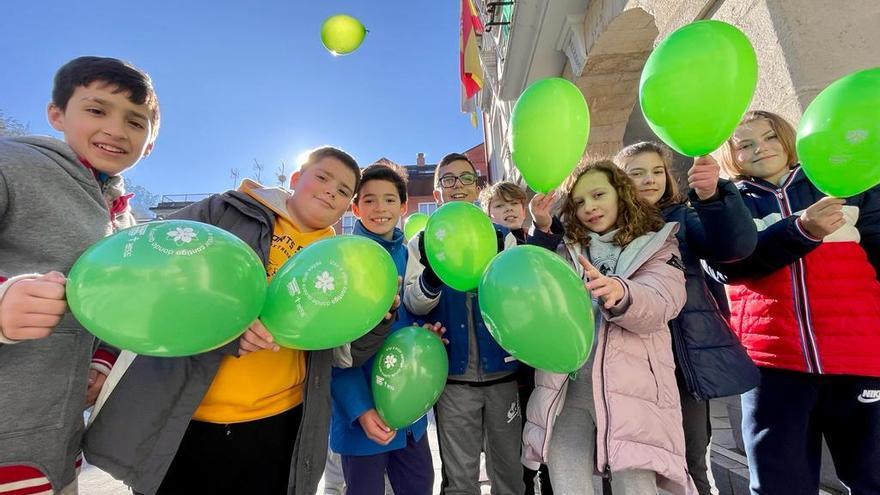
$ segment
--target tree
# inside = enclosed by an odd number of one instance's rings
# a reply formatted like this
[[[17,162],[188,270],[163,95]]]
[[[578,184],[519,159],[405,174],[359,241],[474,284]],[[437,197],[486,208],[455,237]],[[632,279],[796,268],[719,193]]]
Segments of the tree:
[[[160,200],[160,196],[152,193],[143,186],[135,184],[130,178],[125,177],[125,187],[126,193],[133,193],[134,197],[130,201],[130,205],[132,210],[132,214],[137,218],[154,218],[155,215],[149,208],[158,204]]]
[[[0,137],[15,136],[20,136],[29,134],[29,126],[21,123],[11,117],[6,116],[2,110],[0,110]]]

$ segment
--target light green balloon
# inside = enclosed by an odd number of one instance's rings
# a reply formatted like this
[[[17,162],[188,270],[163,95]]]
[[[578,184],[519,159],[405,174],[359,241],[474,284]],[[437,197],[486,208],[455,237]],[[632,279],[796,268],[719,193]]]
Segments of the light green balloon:
[[[387,338],[381,349],[377,352],[372,371],[372,393],[377,412],[389,427],[396,429],[407,427],[423,416],[436,402],[444,389],[448,373],[448,358],[444,345],[436,335],[423,327],[409,326],[398,330]]]
[[[561,373],[577,371],[586,361],[593,343],[594,323],[591,299],[583,282],[573,269],[557,255],[543,248],[527,245],[505,250],[492,261],[481,280],[478,294],[481,313],[493,338],[508,352],[519,360],[535,368]]]
[[[511,118],[510,144],[513,162],[531,189],[544,194],[560,185],[577,165],[584,153],[589,136],[590,118],[588,107],[581,91],[568,80],[560,78],[548,78],[533,83],[522,94],[514,107]]]
[[[412,239],[419,232],[423,231],[428,222],[429,216],[420,212],[410,214],[407,218],[404,225],[404,234],[407,240]]]
[[[747,36],[732,25],[717,20],[702,20],[684,26],[673,32],[653,50],[642,71],[639,90],[642,111],[650,127],[660,139],[681,154],[694,157],[705,155],[715,150],[730,137],[750,104],[757,81],[757,62],[754,50]]]
[[[369,238],[358,236],[338,236],[315,242],[300,251],[284,264],[271,280],[260,319],[279,345],[302,350],[330,349],[356,340],[380,323],[390,308],[397,292],[397,270],[391,257],[385,249]]]
[[[66,286],[68,306],[80,323],[98,338],[114,346],[140,354],[158,356],[183,356],[202,353],[221,346],[235,339],[255,320],[264,302],[267,284],[265,268],[253,250],[236,236],[217,227],[193,221],[169,220],[140,225],[121,231],[96,243],[81,255],[70,270]]]
[[[431,216],[423,233],[425,249],[429,264],[441,280],[450,287],[459,291],[468,291],[476,288],[487,265],[497,253],[498,247],[495,229],[487,215],[473,204],[458,201],[444,204]]]
[[[354,17],[348,15],[338,14],[330,17],[324,21],[321,30],[321,36],[322,42],[326,49],[335,55],[346,55],[356,50],[361,44],[366,34],[366,30],[362,23]]]
[[[841,198],[853,196],[864,192],[880,183],[880,67],[852,73],[834,82],[821,92],[808,107],[801,119],[797,134],[796,147],[798,156],[808,177],[818,189],[828,195]]]

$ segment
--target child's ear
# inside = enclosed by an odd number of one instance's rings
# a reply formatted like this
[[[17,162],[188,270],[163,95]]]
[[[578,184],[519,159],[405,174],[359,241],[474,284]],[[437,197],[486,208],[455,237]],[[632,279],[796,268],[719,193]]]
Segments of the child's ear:
[[[48,104],[47,110],[47,114],[48,120],[51,126],[56,130],[60,132],[64,132],[64,111],[62,110],[53,102]]]
[[[435,201],[438,205],[442,204],[442,198],[438,189],[434,189],[433,192],[433,197]]]
[[[408,210],[408,204],[405,202],[401,204],[400,212],[400,216],[402,217],[405,216]]]
[[[353,214],[353,215],[359,219],[361,218],[361,214],[360,213],[359,208],[356,202],[352,202],[351,207]]]
[[[291,190],[295,189],[296,185],[298,182],[301,175],[301,171],[296,171],[291,174],[290,181],[290,188]]]
[[[146,158],[152,151],[154,146],[154,142],[153,144],[152,142],[148,144],[144,151],[142,158]]]

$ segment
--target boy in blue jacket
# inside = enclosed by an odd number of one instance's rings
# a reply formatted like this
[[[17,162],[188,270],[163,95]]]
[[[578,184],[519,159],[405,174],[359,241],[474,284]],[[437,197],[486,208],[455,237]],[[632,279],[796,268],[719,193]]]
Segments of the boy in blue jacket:
[[[433,469],[431,454],[426,434],[427,420],[425,416],[406,428],[398,431],[390,429],[379,416],[373,401],[370,382],[373,358],[362,366],[344,369],[334,368],[332,385],[333,407],[330,441],[331,449],[341,455],[343,471],[349,495],[384,495],[386,474],[395,493],[418,495],[432,493]],[[371,238],[389,251],[401,276],[406,272],[408,255],[402,231],[396,227],[401,216],[406,213],[407,187],[405,172],[396,167],[380,163],[369,166],[362,172],[362,181],[352,207],[357,220],[353,234]],[[414,324],[413,318],[400,306],[397,321],[390,332]],[[441,335],[443,331],[439,324],[429,328]]]
[[[494,495],[521,495],[524,490],[522,466],[520,462],[521,442],[521,419],[516,378],[519,362],[502,348],[490,335],[480,312],[476,291],[460,292],[445,285],[431,268],[425,257],[423,235],[419,234],[408,242],[409,260],[404,284],[403,305],[410,314],[423,315],[430,321],[440,321],[448,330],[449,379],[435,409],[444,480],[441,493],[478,493],[480,454],[485,445],[487,470]],[[452,152],[441,159],[434,173],[434,198],[440,204],[455,201],[475,202],[479,192],[476,169],[466,155]],[[504,227],[496,226],[500,249],[516,246],[516,239]]]

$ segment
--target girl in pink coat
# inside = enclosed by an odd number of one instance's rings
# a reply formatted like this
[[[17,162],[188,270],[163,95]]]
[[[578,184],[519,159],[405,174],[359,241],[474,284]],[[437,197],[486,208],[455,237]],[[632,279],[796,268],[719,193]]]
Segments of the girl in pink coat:
[[[580,370],[569,375],[536,370],[536,388],[528,402],[522,460],[527,467],[547,462],[555,492],[570,494],[592,494],[593,473],[609,477],[615,495],[657,493],[658,487],[675,494],[690,494],[696,491],[686,469],[684,437],[668,321],[676,316],[686,300],[684,274],[675,237],[677,223],[664,224],[657,210],[640,198],[631,180],[609,160],[579,167],[563,185],[561,216],[566,232],[564,236],[551,233],[550,205],[554,196],[536,195],[530,206],[535,222],[534,242],[553,248],[576,268],[594,298],[595,339],[590,357]]]

